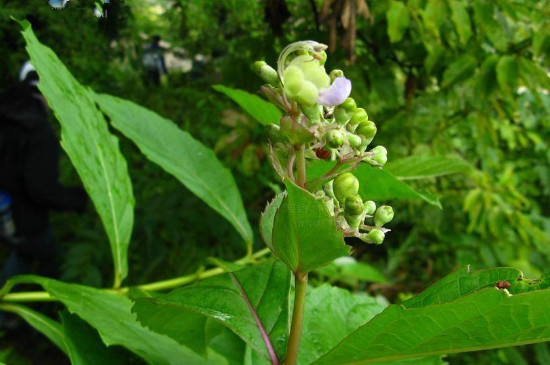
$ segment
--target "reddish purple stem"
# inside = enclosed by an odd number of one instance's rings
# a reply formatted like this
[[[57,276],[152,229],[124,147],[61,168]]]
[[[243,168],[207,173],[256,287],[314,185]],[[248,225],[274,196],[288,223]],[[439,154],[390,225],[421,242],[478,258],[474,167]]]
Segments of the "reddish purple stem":
[[[252,305],[245,292],[234,274],[230,273],[231,278],[241,293],[249,309],[253,316],[260,331],[269,353],[273,365],[277,365],[279,364],[274,350],[268,335],[265,330],[259,318],[255,309]]]

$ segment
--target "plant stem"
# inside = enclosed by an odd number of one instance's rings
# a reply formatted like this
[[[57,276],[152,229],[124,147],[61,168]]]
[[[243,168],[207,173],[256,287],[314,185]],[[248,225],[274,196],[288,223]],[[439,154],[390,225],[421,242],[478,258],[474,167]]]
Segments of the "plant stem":
[[[295,296],[292,320],[290,334],[287,346],[286,356],[284,364],[287,365],[295,365],[297,362],[298,352],[302,329],[303,320],[307,287],[308,274],[302,274],[296,271],[295,276]]]
[[[296,154],[297,176],[297,182],[296,180],[297,185],[304,189],[305,189],[306,179],[306,174],[305,151],[305,145],[300,145],[296,150]]]
[[[35,302],[58,301],[47,292],[42,291],[30,292],[24,292],[8,293],[12,287],[18,284],[22,284],[33,283],[32,276],[20,276],[8,280],[5,286],[0,292],[0,302]],[[221,268],[214,268],[198,274],[193,274],[156,282],[138,285],[137,288],[148,291],[157,291],[169,289],[185,285],[193,282],[220,274],[225,271]],[[236,261],[235,264],[244,264],[252,262],[266,255],[270,252],[267,247],[251,255],[248,255]],[[102,291],[125,295],[129,294],[129,287],[125,287],[118,289],[102,289]]]

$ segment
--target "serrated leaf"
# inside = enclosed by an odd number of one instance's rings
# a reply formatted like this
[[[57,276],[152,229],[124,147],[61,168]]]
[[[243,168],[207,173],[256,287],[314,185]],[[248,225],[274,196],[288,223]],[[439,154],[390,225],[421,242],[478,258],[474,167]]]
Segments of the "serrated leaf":
[[[418,308],[407,308],[397,305],[392,305],[368,323],[351,334],[328,353],[315,362],[315,365],[328,364],[332,365],[345,364],[368,364],[428,355],[447,354],[488,349],[547,341],[550,341],[550,290],[542,290],[511,296],[504,291],[493,288],[487,288],[447,303],[430,305]]]
[[[448,66],[443,75],[443,78],[441,86],[444,88],[449,87],[472,76],[475,70],[477,63],[476,58],[470,54],[464,54]]]
[[[352,294],[346,290],[325,284],[307,292],[304,317],[302,338],[298,355],[298,364],[309,364],[327,352],[347,336],[383,310],[386,306],[377,302],[374,298],[363,295]]]
[[[70,312],[77,315],[97,330],[103,342],[106,346],[120,345],[137,354],[150,363],[157,365],[178,365],[184,363],[200,365],[208,363],[196,353],[167,336],[156,333],[142,326],[136,319],[136,315],[130,311],[133,303],[130,299],[120,295],[89,287],[73,284],[69,284],[47,278],[29,275],[25,277],[25,282],[40,284],[50,295],[56,298],[65,305]]]
[[[441,176],[468,171],[473,167],[462,159],[455,157],[420,155],[389,161],[383,169],[387,171],[396,177],[401,180],[407,180],[428,178]]]
[[[230,88],[222,85],[214,85],[213,88],[217,91],[223,93],[234,101],[259,122],[265,125],[274,124],[278,124],[282,116],[282,112],[274,105],[260,98],[259,96],[248,93],[242,90]]]
[[[182,311],[186,313],[190,311],[214,319],[230,329],[266,358],[271,358],[258,323],[253,313],[256,313],[279,358],[283,357],[286,346],[288,319],[288,297],[290,286],[290,274],[285,265],[278,261],[271,261],[264,264],[234,272],[220,275],[204,280],[194,285],[175,290],[170,293],[149,298],[137,298],[134,309],[140,320],[144,320],[147,325],[156,328],[164,325],[163,321],[170,316]],[[253,307],[253,312],[247,302]],[[180,322],[175,321],[175,327]],[[152,317],[154,311],[158,312]]]
[[[387,33],[392,43],[399,42],[403,37],[405,33],[409,26],[410,20],[409,12],[406,5],[402,1],[397,1],[391,0],[388,10],[386,14],[387,24]]]
[[[27,44],[27,48],[32,63],[40,77],[39,88],[54,111],[62,127],[61,144],[75,167],[100,217],[110,242],[115,269],[115,283],[117,287],[128,274],[127,253],[134,220],[134,199],[126,162],[119,149],[118,139],[109,132],[107,124],[101,113],[95,105],[93,92],[89,89],[81,86],[51,49],[41,44],[35,36],[28,22],[20,22],[23,28],[22,32]]]
[[[95,99],[101,108],[110,118],[113,126],[134,142],[147,157],[174,176],[190,190],[231,223],[242,237],[247,245],[251,245],[253,241],[252,229],[247,219],[240,193],[230,171],[224,167],[211,150],[195,139],[188,133],[180,129],[172,122],[145,108],[126,100],[120,99],[109,95],[96,95]]]
[[[472,34],[470,18],[466,8],[466,4],[464,1],[456,0],[449,0],[449,5],[451,9],[452,13],[451,18],[454,24],[456,29],[459,36],[460,41],[463,45],[467,43]]]
[[[337,229],[335,220],[322,200],[315,198],[311,193],[298,187],[293,182],[286,180],[285,184],[287,189],[286,195],[275,216],[272,237],[272,252],[278,257],[294,272],[308,273],[316,268],[326,265],[336,258],[349,254],[349,247],[345,245],[342,232]]]

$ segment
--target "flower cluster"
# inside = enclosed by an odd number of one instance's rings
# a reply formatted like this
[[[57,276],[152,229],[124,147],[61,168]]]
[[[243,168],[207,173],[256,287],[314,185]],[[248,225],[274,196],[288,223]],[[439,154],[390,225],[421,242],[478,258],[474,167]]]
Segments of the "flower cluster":
[[[359,194],[359,180],[350,172],[363,163],[381,167],[387,162],[387,151],[382,145],[367,150],[377,131],[375,123],[370,120],[365,109],[357,106],[355,100],[350,97],[352,85],[341,70],[334,70],[327,74],[324,66],[327,56],[325,52],[326,46],[313,41],[303,41],[290,44],[280,54],[276,70],[263,61],[256,62],[253,68],[266,83],[261,90],[271,102],[286,111],[287,115],[282,118],[279,125],[271,125],[271,160],[276,170],[283,179],[288,178],[305,188],[315,193],[318,198],[324,200],[330,211],[334,213],[339,227],[348,236],[355,236],[368,243],[381,244],[387,231],[383,226],[393,218],[393,209],[388,206],[377,207],[373,201],[363,201]],[[326,160],[336,161],[334,168],[321,177],[310,181],[300,181],[300,175],[305,175],[304,166],[300,164],[299,159]],[[295,171],[298,177],[294,179]]]

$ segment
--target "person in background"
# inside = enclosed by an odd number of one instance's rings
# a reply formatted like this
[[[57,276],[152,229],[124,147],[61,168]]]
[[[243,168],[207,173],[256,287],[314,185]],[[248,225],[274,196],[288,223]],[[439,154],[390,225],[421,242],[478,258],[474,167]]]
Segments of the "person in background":
[[[145,81],[148,85],[152,84],[156,85],[160,85],[161,77],[167,73],[165,62],[164,53],[165,49],[160,46],[160,42],[161,38],[159,35],[155,35],[151,44],[147,45],[144,50],[142,59],[143,65],[145,69]]]
[[[58,182],[60,144],[48,120],[49,110],[46,101],[37,88],[38,76],[33,66],[28,61],[21,70],[18,83],[9,88],[0,98],[0,199],[1,213],[0,240],[10,245],[7,259],[3,264],[0,280],[0,285],[11,276],[32,271],[45,276],[56,276],[59,248],[55,245],[49,222],[48,213],[51,210],[83,212],[87,202],[87,195],[81,187],[66,187]]]

